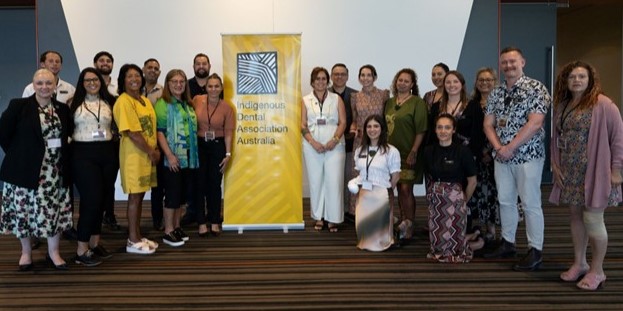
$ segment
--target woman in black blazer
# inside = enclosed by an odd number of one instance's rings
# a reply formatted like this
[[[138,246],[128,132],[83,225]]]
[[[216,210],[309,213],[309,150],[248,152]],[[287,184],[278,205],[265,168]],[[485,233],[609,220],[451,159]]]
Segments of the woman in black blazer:
[[[45,68],[35,71],[33,78],[35,94],[27,98],[12,100],[0,118],[0,145],[5,153],[5,157],[0,168],[0,178],[4,183],[3,187],[2,214],[0,218],[0,232],[9,232],[21,240],[22,252],[19,265],[20,271],[32,270],[33,266],[30,237],[47,237],[48,248],[47,261],[58,270],[67,270],[67,264],[61,257],[59,251],[59,241],[61,232],[72,227],[72,215],[69,191],[70,184],[68,138],[72,131],[68,107],[52,98],[56,84],[55,76]]]

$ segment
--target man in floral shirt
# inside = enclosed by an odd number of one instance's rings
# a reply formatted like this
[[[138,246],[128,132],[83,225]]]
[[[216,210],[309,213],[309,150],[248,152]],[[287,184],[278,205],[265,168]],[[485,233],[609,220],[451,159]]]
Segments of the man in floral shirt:
[[[484,132],[495,150],[495,178],[498,192],[503,240],[499,247],[490,253],[484,255],[489,258],[510,257],[515,255],[515,238],[518,222],[517,196],[519,196],[524,207],[527,237],[529,248],[528,252],[513,268],[518,271],[532,271],[537,269],[542,261],[542,254],[544,230],[544,221],[541,203],[541,178],[545,157],[545,148],[544,144],[545,132],[543,126],[547,112],[551,104],[551,98],[545,86],[540,82],[524,75],[523,70],[525,63],[521,50],[515,47],[507,47],[500,52],[500,67],[506,81],[493,90],[489,97],[485,111]]]

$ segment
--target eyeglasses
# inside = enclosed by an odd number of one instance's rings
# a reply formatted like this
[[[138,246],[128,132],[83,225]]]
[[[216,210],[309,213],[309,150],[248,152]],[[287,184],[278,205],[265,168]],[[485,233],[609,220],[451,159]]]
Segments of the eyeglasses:
[[[480,83],[486,82],[490,83],[495,81],[495,79],[481,79],[483,78],[476,80]]]
[[[89,79],[84,79],[84,83],[90,84],[88,83],[94,83],[99,82],[99,79],[97,78],[93,78]]]

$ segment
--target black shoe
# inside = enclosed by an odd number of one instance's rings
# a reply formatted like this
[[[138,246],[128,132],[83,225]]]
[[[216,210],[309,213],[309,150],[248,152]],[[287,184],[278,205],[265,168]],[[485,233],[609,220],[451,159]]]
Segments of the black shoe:
[[[28,263],[30,264],[20,264],[19,266],[19,270],[20,272],[24,272],[32,270],[34,268],[34,264],[32,263]]]
[[[38,249],[41,245],[41,241],[38,237],[35,237],[31,238],[31,249],[33,250]]]
[[[189,236],[183,231],[181,227],[177,227],[179,228],[174,229],[173,234],[174,234],[181,240],[185,242],[189,240]]]
[[[185,244],[185,242],[175,234],[175,230],[171,232],[163,235],[162,239],[164,243],[169,245],[175,247],[181,246]]]
[[[501,244],[494,250],[488,253],[486,253],[482,256],[485,258],[493,259],[494,258],[506,258],[513,257],[516,255],[516,251],[515,246],[514,244],[506,241],[507,240],[502,239]]]
[[[196,215],[192,214],[186,213],[182,218],[180,221],[180,225],[183,226],[187,226],[196,223]]]
[[[533,271],[537,270],[542,262],[542,252],[534,248],[530,248],[526,255],[516,264],[512,268],[516,271]]]
[[[101,245],[98,245],[90,250],[98,257],[102,259],[108,259],[112,257],[113,255]]]
[[[121,226],[118,223],[116,219],[116,216],[112,213],[106,213],[103,218],[102,223],[107,226],[110,230],[114,231],[118,231],[121,230]]]
[[[92,267],[100,265],[102,261],[93,256],[94,254],[91,250],[87,250],[83,255],[76,255],[74,258],[75,263],[78,264],[83,265],[87,267]]]
[[[62,232],[62,237],[67,240],[74,241],[78,239],[78,235],[76,229],[72,228],[66,230]]]
[[[57,270],[59,270],[64,271],[69,270],[69,266],[65,263],[57,265],[54,262],[49,255],[50,254],[46,254],[46,260],[50,265],[52,267]]]

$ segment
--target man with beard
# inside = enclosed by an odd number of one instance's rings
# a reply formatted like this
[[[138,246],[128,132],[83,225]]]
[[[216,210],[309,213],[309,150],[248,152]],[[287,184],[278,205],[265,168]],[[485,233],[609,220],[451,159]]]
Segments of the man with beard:
[[[194,77],[188,80],[188,83],[192,99],[194,96],[207,94],[205,87],[207,79],[210,74],[211,67],[209,57],[203,53],[199,53],[194,57],[193,64],[193,68],[195,75]]]
[[[112,95],[116,97],[118,96],[118,91],[116,82],[110,76],[113,69],[114,59],[110,53],[106,51],[100,51],[94,56],[93,63],[95,69],[101,74],[105,81],[107,86],[108,92]]]

